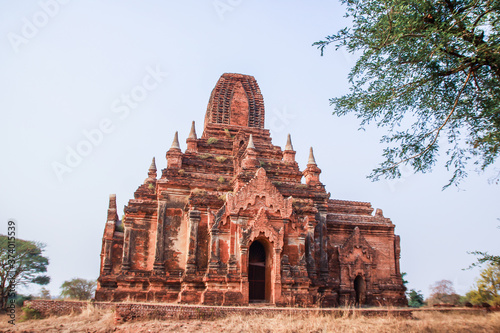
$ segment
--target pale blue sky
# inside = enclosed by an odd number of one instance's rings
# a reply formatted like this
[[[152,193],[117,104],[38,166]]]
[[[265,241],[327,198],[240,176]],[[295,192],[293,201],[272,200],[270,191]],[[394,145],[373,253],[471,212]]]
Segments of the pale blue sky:
[[[479,271],[462,271],[475,259],[465,251],[480,250],[500,254],[498,186],[488,185],[488,178],[495,170],[480,176],[473,172],[458,192],[456,188],[441,191],[449,177],[440,164],[432,174],[414,175],[408,171],[401,180],[372,183],[365,178],[381,159],[380,130],[370,126],[366,132],[358,131],[358,122],[354,117],[334,118],[328,99],[347,92],[347,73],[355,60],[351,55],[329,48],[323,58],[311,44],[347,24],[343,16],[343,9],[337,1],[256,1],[238,0],[130,1],[71,1],[67,0],[15,1],[0,0],[0,111],[0,152],[2,159],[0,178],[0,220],[4,226],[11,217],[18,221],[18,237],[45,242],[50,260],[51,292],[57,295],[62,281],[77,277],[92,279],[98,278],[99,256],[109,194],[116,193],[120,211],[146,177],[151,158],[155,155],[159,169],[166,167],[165,155],[177,130],[184,150],[191,123],[195,119],[199,136],[210,93],[222,72],[236,72],[255,76],[263,93],[266,110],[266,128],[270,128],[274,144],[284,147],[287,132],[291,134],[299,165],[305,167],[309,146],[313,146],[318,165],[323,171],[321,178],[332,198],[371,202],[396,224],[396,233],[401,235],[401,270],[407,272],[411,287],[428,293],[428,286],[438,280],[450,279],[460,293],[466,293]],[[66,164],[68,149],[88,150],[88,155],[77,161],[59,178],[52,168],[55,163]],[[85,146],[86,135],[103,123],[108,131],[91,146]],[[125,95],[135,94],[137,100],[125,115]],[[152,72],[158,72],[156,82],[146,77]]]

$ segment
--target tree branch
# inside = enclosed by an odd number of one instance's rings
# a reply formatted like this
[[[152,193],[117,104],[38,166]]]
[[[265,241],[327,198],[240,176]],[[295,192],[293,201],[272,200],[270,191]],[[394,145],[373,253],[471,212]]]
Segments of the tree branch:
[[[470,68],[469,72],[465,81],[455,100],[453,107],[440,127],[433,131],[425,135],[429,135],[435,131],[436,133],[433,139],[422,152],[419,153],[404,159],[383,170],[384,171],[393,169],[399,165],[408,161],[422,156],[430,150],[433,145],[437,142],[440,132],[449,121],[455,110],[461,95],[470,79],[473,72],[473,68]]]

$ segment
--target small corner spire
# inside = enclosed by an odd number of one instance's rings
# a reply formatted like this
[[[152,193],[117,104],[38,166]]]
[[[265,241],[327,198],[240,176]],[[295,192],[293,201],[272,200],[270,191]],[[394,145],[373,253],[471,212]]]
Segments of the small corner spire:
[[[116,194],[110,194],[109,197],[109,205],[107,215],[107,219],[108,223],[116,223],[116,221],[118,221],[117,209],[116,198]]]
[[[313,148],[311,146],[310,148],[309,156],[308,160],[308,164],[307,162],[308,166],[309,164],[316,165],[316,163],[313,152]]]
[[[285,151],[293,151],[293,148],[291,140],[291,136],[289,133],[287,137],[287,142],[285,147]]]
[[[195,127],[195,121],[192,121],[192,124],[191,129],[189,134],[188,139],[197,139],[197,137]]]
[[[253,140],[253,136],[251,133],[249,139],[247,147],[247,149],[255,149],[255,146]]]
[[[178,139],[178,133],[176,130],[175,134],[174,139],[170,148],[171,149],[179,149],[180,151],[180,147]]]
[[[153,157],[152,162],[149,168],[149,171],[152,172],[156,172],[157,170],[155,161],[155,157]]]
[[[110,194],[109,197],[109,209],[116,209],[117,205],[116,204],[116,194]]]

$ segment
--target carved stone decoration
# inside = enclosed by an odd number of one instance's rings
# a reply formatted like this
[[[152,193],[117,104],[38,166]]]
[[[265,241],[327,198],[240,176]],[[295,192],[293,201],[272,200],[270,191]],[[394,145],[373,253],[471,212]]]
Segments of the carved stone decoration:
[[[277,188],[275,187],[269,179],[264,168],[259,168],[256,172],[255,177],[251,180],[235,194],[228,194],[226,203],[229,214],[238,214],[240,210],[244,210],[251,206],[259,205],[258,198],[262,197],[261,193],[265,193],[265,201],[261,204],[265,206],[269,212],[275,213],[279,213],[283,219],[289,219],[292,213],[292,198],[284,198]]]
[[[359,227],[355,227],[350,237],[345,241],[343,245],[338,248],[341,273],[340,277],[341,283],[341,293],[344,293],[342,303],[348,303],[360,305],[365,303],[367,294],[366,289],[370,290],[372,281],[372,271],[376,258],[376,252],[372,246],[368,243],[361,233]],[[361,280],[363,290],[362,294],[359,294],[358,284]],[[348,290],[352,291],[350,296],[344,294]]]
[[[256,218],[250,222],[248,228],[243,228],[242,233],[243,236],[240,241],[241,246],[247,247],[251,240],[255,239],[262,235],[269,240],[269,242],[273,243],[276,249],[281,249],[283,245],[283,226],[278,230],[274,229],[270,224],[267,216],[267,212],[265,208],[261,207],[258,212]]]
[[[358,259],[365,263],[371,263],[374,261],[376,252],[365,239],[361,234],[359,227],[355,227],[350,237],[346,240],[344,244],[338,248],[339,254],[339,260],[341,264],[354,264]]]

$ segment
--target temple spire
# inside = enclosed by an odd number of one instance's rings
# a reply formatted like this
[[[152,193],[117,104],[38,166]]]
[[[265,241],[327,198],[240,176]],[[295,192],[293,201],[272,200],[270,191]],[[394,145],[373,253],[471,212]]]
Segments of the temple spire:
[[[108,222],[112,221],[114,222],[118,221],[117,209],[116,198],[116,194],[110,194],[109,197],[108,216]]]
[[[192,124],[191,129],[189,134],[188,139],[197,139],[197,137],[195,127],[195,121],[192,121]]]
[[[310,151],[307,165],[313,164],[311,165],[316,165],[316,163],[313,152],[313,148],[311,147],[310,146]]]
[[[251,133],[249,139],[247,147],[247,149],[255,149],[255,146],[253,140],[253,136]]]
[[[182,157],[183,155],[181,151],[178,139],[178,133],[176,130],[173,142],[171,147],[167,152],[166,156],[167,160],[168,168],[180,168],[182,164]]]
[[[149,168],[148,173],[148,177],[144,182],[145,184],[149,183],[153,183],[156,182],[157,174],[157,170],[155,161],[155,157],[153,157],[152,162]]]
[[[178,133],[176,130],[175,134],[174,139],[170,148],[171,149],[169,150],[176,149],[180,150],[180,147],[178,139]]]
[[[109,209],[115,209],[115,211],[117,207],[116,200],[116,194],[110,194],[109,197]]]
[[[149,168],[149,172],[154,172],[155,174],[157,170],[155,161],[155,157],[153,157],[152,162]]]
[[[309,157],[306,169],[303,172],[306,182],[306,184],[311,185],[322,185],[320,181],[319,180],[319,176],[321,172],[321,168],[320,170],[317,165],[314,156],[313,149],[311,146],[310,150]]]
[[[287,142],[285,147],[285,151],[293,151],[293,148],[291,140],[291,136],[289,133],[287,137]]]

